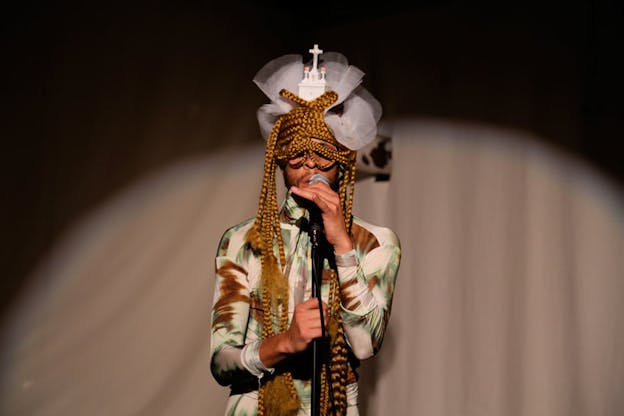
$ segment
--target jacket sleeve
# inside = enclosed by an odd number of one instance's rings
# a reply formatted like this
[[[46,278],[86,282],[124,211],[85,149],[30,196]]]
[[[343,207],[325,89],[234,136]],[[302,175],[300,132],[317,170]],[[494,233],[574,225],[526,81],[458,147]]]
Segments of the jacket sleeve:
[[[222,385],[229,385],[237,378],[250,376],[242,363],[241,352],[245,342],[245,334],[249,317],[250,299],[249,283],[247,277],[247,272],[243,266],[237,262],[235,248],[231,247],[232,230],[228,230],[224,234],[220,242],[215,262],[215,278],[214,295],[211,322],[211,372],[218,383]]]
[[[354,223],[352,233],[355,249],[356,262],[352,265],[338,266],[338,273],[340,284],[343,325],[345,330],[347,340],[355,356],[362,360],[370,357],[377,353],[382,343],[390,315],[395,284],[400,262],[401,253],[399,240],[395,233],[388,229],[367,224],[365,228]]]

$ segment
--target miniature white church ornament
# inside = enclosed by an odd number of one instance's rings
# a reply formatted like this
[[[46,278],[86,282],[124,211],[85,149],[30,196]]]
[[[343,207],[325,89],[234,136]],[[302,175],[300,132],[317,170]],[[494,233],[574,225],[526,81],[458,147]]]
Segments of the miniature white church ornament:
[[[318,48],[318,44],[315,44],[313,49],[308,50],[313,56],[313,63],[312,68],[305,66],[303,78],[298,85],[298,96],[308,101],[310,101],[322,95],[326,90],[326,81],[325,77],[326,73],[325,67],[321,65],[320,72],[318,68],[318,55],[323,54],[322,50]]]

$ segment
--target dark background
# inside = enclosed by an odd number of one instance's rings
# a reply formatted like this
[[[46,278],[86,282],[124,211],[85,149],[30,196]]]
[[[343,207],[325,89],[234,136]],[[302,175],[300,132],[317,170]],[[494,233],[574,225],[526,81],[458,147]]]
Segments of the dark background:
[[[255,117],[256,109],[267,100],[251,81],[256,71],[271,59],[287,53],[304,54],[315,42],[326,51],[338,51],[367,73],[364,84],[384,105],[384,118],[431,117],[501,126],[537,135],[544,143],[583,160],[621,190],[624,176],[622,141],[622,5],[618,1],[517,2],[451,1],[381,1],[367,6],[354,1],[311,2],[319,7],[310,11],[298,2],[275,1],[259,3],[241,0],[217,2],[202,1],[104,2],[20,2],[2,10],[2,70],[3,217],[1,313],[17,295],[37,263],[70,226],[130,183],[179,159],[261,141]]]

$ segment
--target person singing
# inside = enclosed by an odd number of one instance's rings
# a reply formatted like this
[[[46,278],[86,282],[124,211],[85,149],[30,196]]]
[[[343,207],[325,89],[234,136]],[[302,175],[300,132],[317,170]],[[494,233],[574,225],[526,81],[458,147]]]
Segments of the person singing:
[[[352,214],[356,152],[375,138],[382,107],[360,84],[364,74],[338,53],[324,53],[322,67],[318,68],[318,55],[322,52],[315,44],[312,66],[303,66],[301,55],[287,55],[268,62],[253,80],[272,102],[259,108],[258,119],[266,142],[263,178],[257,216],[225,230],[215,258],[216,279],[211,324],[211,371],[217,382],[231,388],[226,415],[310,415],[312,360],[310,344],[314,340],[327,333],[329,348],[327,363],[321,375],[320,413],[324,415],[358,415],[357,371],[360,360],[368,359],[379,351],[390,316],[394,288],[400,261],[400,245],[397,235],[390,229],[370,224]],[[311,294],[312,267],[309,228],[314,213],[321,219],[324,236],[324,258],[321,283],[321,303]],[[287,191],[285,201],[278,206],[275,175],[280,168]]]

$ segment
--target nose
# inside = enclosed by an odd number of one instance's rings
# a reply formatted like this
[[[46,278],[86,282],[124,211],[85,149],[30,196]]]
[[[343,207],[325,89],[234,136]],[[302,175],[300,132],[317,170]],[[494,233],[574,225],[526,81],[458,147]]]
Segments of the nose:
[[[304,165],[308,168],[313,169],[317,167],[318,165],[316,160],[312,154],[308,152],[304,155],[305,159]]]

